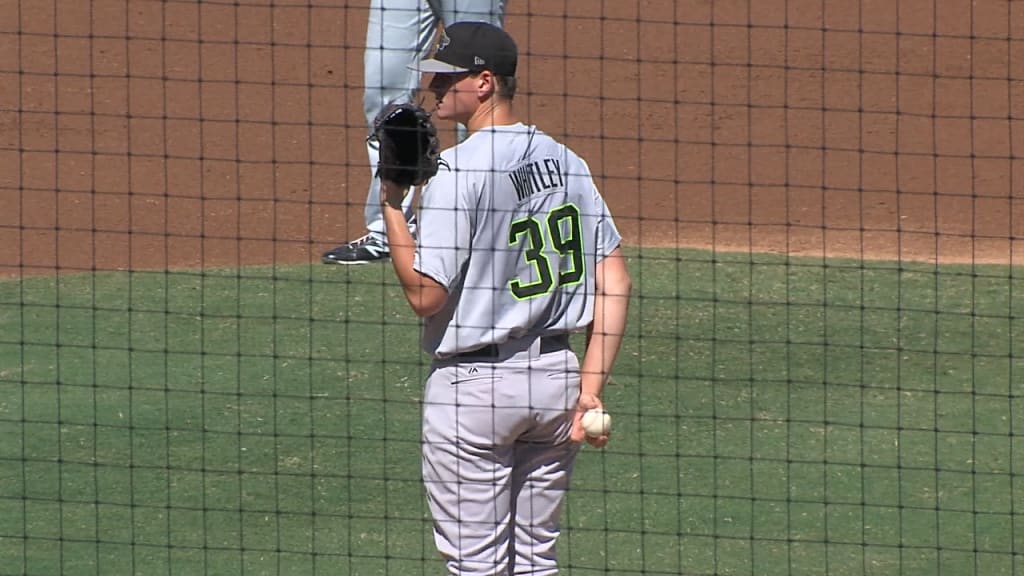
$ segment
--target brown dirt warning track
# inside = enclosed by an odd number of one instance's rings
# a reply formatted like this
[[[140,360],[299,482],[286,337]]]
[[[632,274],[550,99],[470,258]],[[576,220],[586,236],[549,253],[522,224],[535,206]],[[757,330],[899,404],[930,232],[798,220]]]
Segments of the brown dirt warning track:
[[[1001,0],[863,0],[854,3],[813,0],[664,0],[628,1],[510,0],[506,22],[523,51],[517,107],[522,118],[570,144],[589,162],[629,244],[944,262],[1024,262],[1024,11],[1024,2]],[[316,261],[323,250],[363,233],[362,213],[368,179],[361,107],[362,57],[367,1],[306,1],[0,0],[0,275],[100,270],[214,266]]]

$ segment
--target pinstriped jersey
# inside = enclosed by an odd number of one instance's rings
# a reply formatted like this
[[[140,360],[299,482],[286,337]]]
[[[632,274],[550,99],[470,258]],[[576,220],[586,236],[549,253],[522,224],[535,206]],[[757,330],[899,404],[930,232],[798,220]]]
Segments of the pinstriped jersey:
[[[445,286],[450,294],[443,309],[425,320],[422,345],[427,353],[441,358],[518,338],[568,332],[584,328],[592,321],[596,265],[621,243],[621,237],[584,161],[568,148],[532,126],[520,124],[484,128],[441,154],[451,169],[443,168],[421,191],[415,269]]]

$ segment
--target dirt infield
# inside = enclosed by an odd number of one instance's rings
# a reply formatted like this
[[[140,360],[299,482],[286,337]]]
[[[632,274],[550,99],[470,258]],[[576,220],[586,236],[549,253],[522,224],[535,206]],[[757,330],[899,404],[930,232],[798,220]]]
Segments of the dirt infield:
[[[507,25],[524,51],[518,108],[523,118],[570,144],[589,161],[629,243],[948,262],[1024,262],[1024,18],[1024,2],[1003,0],[870,0],[825,3],[821,0],[671,0],[622,1],[510,0]],[[76,270],[216,266],[317,260],[322,251],[363,232],[362,211],[368,179],[361,108],[362,56],[367,1],[301,1],[0,0],[0,275]]]

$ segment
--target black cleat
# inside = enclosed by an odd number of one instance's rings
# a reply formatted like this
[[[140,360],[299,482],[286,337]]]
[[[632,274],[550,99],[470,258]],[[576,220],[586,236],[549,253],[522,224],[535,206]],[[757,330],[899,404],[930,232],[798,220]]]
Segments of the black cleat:
[[[328,251],[322,255],[322,263],[327,264],[362,264],[376,262],[383,262],[389,260],[389,250],[386,244],[369,234]]]

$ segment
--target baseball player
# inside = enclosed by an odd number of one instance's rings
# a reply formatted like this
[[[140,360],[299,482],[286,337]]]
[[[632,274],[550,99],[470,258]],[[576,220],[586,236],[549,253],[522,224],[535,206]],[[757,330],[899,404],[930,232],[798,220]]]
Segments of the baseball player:
[[[364,113],[369,126],[387,103],[409,101],[420,85],[420,73],[412,66],[428,53],[439,23],[467,20],[486,21],[501,27],[504,18],[506,0],[385,0],[371,0],[370,4],[364,56],[364,79],[365,87],[363,101]],[[372,177],[364,212],[367,234],[359,238],[325,252],[321,261],[328,264],[356,264],[386,260],[389,254],[380,205],[380,182]],[[375,147],[367,146],[371,173],[376,170],[378,155]],[[411,206],[408,202],[403,208],[412,230],[416,230]]]
[[[451,575],[557,574],[555,543],[559,533],[559,520],[573,465],[585,435],[579,418],[586,409],[602,407],[601,392],[618,353],[625,326],[631,282],[620,247],[620,235],[583,159],[535,127],[518,122],[512,109],[518,53],[513,39],[498,27],[480,22],[455,22],[446,28],[433,57],[419,62],[418,70],[434,74],[428,88],[438,100],[433,116],[466,124],[468,139],[441,153],[442,167],[420,191],[418,241],[409,233],[404,214],[409,188],[383,180],[383,211],[394,270],[414,311],[425,319],[421,345],[434,361],[425,387],[422,429],[422,472],[434,526],[435,541]],[[569,333],[586,329],[588,336],[582,365],[569,346]],[[605,446],[608,435],[586,438],[593,446]]]

